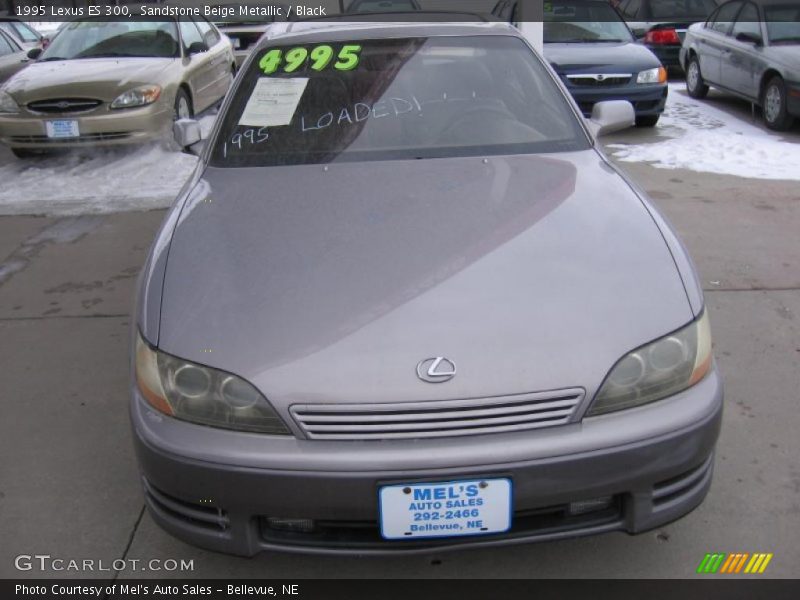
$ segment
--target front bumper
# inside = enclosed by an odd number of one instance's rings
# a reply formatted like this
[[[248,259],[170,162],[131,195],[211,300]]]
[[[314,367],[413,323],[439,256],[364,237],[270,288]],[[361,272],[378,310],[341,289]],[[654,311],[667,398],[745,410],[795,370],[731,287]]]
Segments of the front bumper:
[[[636,116],[660,115],[664,110],[668,93],[668,86],[664,84],[654,85],[629,85],[618,87],[590,87],[568,86],[569,90],[585,117],[590,117],[594,104],[602,101],[619,100],[629,101],[633,105]]]
[[[184,423],[158,414],[133,390],[131,408],[134,441],[144,484],[146,505],[153,519],[164,529],[187,542],[212,550],[248,556],[270,549],[306,552],[375,554],[426,552],[460,548],[547,540],[612,531],[642,532],[673,521],[699,505],[709,489],[713,467],[713,452],[721,424],[723,389],[715,369],[704,380],[685,392],[647,406],[540,431],[432,440],[385,442],[322,442],[231,432]],[[467,479],[480,477],[510,477],[513,482],[514,524],[509,532],[476,537],[397,541],[382,540],[378,532],[378,488],[386,484]],[[317,528],[308,534],[272,528],[266,518],[314,519]],[[611,507],[580,515],[569,514],[568,503],[612,495]]]
[[[0,114],[0,143],[13,148],[38,149],[70,148],[89,146],[100,146],[141,143],[161,136],[168,132],[172,121],[172,107],[160,100],[148,106],[137,108],[111,110],[106,103],[89,112],[73,114],[67,113],[46,115],[34,113],[23,107],[18,114]],[[74,120],[78,122],[79,138],[48,138],[45,121]]]

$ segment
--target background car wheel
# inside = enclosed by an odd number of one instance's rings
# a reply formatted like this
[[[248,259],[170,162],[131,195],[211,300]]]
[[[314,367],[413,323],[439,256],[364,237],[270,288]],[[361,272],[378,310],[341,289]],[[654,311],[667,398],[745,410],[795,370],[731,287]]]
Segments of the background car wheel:
[[[187,93],[183,89],[179,89],[176,95],[174,107],[174,113],[175,119],[188,118],[192,118],[193,114],[192,103]]]
[[[768,128],[779,131],[784,131],[789,129],[793,125],[794,118],[788,114],[786,103],[786,92],[785,85],[781,77],[775,76],[768,83],[764,91],[762,101],[763,118]]]
[[[635,121],[636,127],[655,127],[659,120],[660,115],[648,115],[646,116],[637,116]]]
[[[694,54],[690,59],[689,63],[686,69],[686,79],[687,91],[692,98],[700,99],[705,98],[710,88],[705,83],[700,70],[699,59]]]

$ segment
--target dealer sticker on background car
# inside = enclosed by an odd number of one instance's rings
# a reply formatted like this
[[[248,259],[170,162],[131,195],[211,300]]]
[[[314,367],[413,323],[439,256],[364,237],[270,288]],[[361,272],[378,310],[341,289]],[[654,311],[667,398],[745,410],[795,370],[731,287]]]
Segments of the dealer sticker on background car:
[[[79,129],[77,120],[54,120],[54,121],[45,121],[47,136],[50,138],[74,138],[79,137]]]
[[[401,484],[382,487],[379,492],[381,535],[387,539],[399,539],[478,535],[504,532],[510,529],[512,511],[511,507],[512,489],[510,478],[489,479],[416,484]]]

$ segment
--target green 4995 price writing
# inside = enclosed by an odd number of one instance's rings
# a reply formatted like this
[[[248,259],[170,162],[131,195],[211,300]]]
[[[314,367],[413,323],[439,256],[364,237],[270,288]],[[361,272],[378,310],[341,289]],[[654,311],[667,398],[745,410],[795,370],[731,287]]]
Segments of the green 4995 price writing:
[[[273,49],[267,52],[259,61],[259,66],[264,73],[268,75],[277,72],[281,67],[284,72],[291,73],[296,71],[308,64],[312,70],[321,71],[330,66],[335,57],[336,59],[332,65],[334,69],[342,71],[354,70],[358,65],[360,58],[359,54],[362,49],[362,45],[343,45],[336,55],[333,47],[326,45],[319,45],[310,50],[304,47],[292,48],[284,53],[282,49]]]

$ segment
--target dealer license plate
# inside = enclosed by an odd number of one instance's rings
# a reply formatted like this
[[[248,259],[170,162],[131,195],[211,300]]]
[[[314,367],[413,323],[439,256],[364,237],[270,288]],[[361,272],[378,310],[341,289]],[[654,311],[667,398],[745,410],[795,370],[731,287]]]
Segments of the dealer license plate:
[[[381,534],[385,539],[401,539],[480,535],[504,532],[511,528],[512,512],[512,480],[505,478],[430,483],[389,485],[379,489],[380,524]]]
[[[54,120],[45,122],[47,135],[50,138],[74,138],[79,137],[79,129],[77,120]]]

